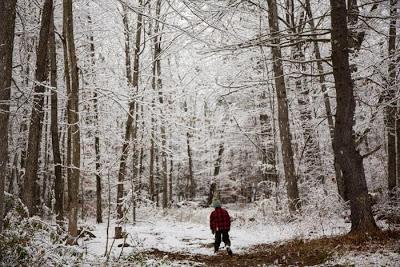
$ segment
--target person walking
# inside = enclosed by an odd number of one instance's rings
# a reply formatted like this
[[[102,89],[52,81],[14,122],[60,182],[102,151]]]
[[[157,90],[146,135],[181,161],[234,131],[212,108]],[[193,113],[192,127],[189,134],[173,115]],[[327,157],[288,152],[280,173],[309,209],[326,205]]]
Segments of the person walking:
[[[232,251],[230,247],[231,243],[229,238],[229,234],[231,223],[231,219],[227,211],[221,207],[221,202],[217,199],[213,199],[212,205],[215,209],[212,212],[210,216],[210,227],[212,232],[215,236],[214,249],[214,253],[218,252],[221,242],[221,238],[225,245],[227,251],[230,256],[232,256]]]

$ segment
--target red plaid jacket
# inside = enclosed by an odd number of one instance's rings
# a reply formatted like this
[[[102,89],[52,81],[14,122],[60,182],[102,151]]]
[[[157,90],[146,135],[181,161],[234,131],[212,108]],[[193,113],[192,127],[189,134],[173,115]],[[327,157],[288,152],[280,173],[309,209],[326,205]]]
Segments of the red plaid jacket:
[[[230,229],[231,219],[228,213],[225,209],[221,208],[217,208],[211,213],[210,218],[210,227],[212,231],[228,230],[229,231]]]

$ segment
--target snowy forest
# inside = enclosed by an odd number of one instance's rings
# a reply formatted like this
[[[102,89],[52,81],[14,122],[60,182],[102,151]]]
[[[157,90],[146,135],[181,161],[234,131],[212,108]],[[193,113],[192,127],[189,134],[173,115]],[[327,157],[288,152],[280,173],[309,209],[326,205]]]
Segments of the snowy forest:
[[[400,262],[400,0],[30,0],[0,0],[0,266],[397,266]],[[228,228],[214,227],[211,212],[229,212]],[[229,231],[230,242],[222,232],[223,242],[217,240],[221,229]]]

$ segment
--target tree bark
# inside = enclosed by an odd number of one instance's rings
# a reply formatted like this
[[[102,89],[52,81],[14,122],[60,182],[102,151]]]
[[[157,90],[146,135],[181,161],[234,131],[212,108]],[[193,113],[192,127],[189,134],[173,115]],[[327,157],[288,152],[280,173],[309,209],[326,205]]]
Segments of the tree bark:
[[[77,223],[78,217],[78,197],[80,173],[80,140],[79,117],[79,79],[77,61],[75,50],[73,23],[72,0],[63,0],[63,21],[65,28],[65,38],[67,50],[69,68],[70,88],[70,93],[68,96],[68,115],[70,123],[71,135],[70,151],[67,151],[71,158],[71,176],[68,185],[69,202],[68,227],[68,231],[71,238],[70,243],[76,242],[73,238],[78,235]]]
[[[386,102],[385,113],[385,124],[387,140],[388,162],[387,166],[388,170],[388,190],[390,195],[396,186],[396,178],[399,174],[397,172],[397,153],[400,153],[400,151],[396,151],[396,123],[397,101],[395,97],[397,88],[396,87],[396,61],[395,57],[396,49],[396,20],[397,10],[396,6],[398,0],[390,0],[390,20],[389,29],[388,52],[389,57],[388,58],[389,62],[388,67],[388,82],[385,97]]]
[[[64,148],[63,154],[64,156],[64,164],[66,168],[67,185],[65,187],[65,191],[68,194],[64,194],[64,201],[65,209],[69,212],[69,206],[71,202],[71,194],[68,192],[71,181],[71,138],[72,134],[71,129],[71,118],[68,114],[70,107],[70,101],[67,99],[66,110],[64,114],[64,118],[66,118],[66,133],[63,138]],[[71,95],[71,87],[70,66],[68,56],[68,51],[66,39],[66,32],[67,30],[66,18],[63,18],[63,40],[62,38],[63,46],[64,72],[65,79],[65,83],[67,98]],[[67,13],[63,12],[63,17],[65,17]]]
[[[170,163],[169,178],[169,202],[172,203],[173,201],[173,162],[174,164],[173,159],[171,155],[170,159]]]
[[[95,131],[94,136],[95,156],[96,184],[96,223],[103,223],[102,216],[102,186],[101,179],[100,148],[99,125],[98,97],[97,88],[93,83],[93,98],[92,105],[93,103],[94,117]],[[89,41],[92,72],[94,78],[95,72],[95,51],[94,38],[92,33],[89,37]],[[88,22],[90,26],[92,22],[91,16],[88,16]],[[93,79],[92,82],[95,83]]]
[[[326,86],[326,81],[324,73],[324,69],[321,61],[322,59],[319,44],[317,40],[313,38],[314,51],[315,57],[317,60],[317,68],[319,76],[319,80],[323,97],[326,113],[331,140],[332,148],[333,150],[334,130],[334,119],[332,114],[332,110],[330,102],[330,98]],[[339,195],[346,201],[348,200],[345,190],[344,182],[341,169],[335,157],[334,159],[334,168],[336,181]],[[311,31],[314,35],[316,33],[316,29],[315,24],[313,19],[313,15],[311,7],[310,0],[305,0],[305,6]]]
[[[126,68],[126,72],[128,83],[128,85],[132,87],[134,91],[134,94],[137,94],[139,78],[139,66],[141,38],[142,22],[142,15],[138,13],[136,28],[136,33],[133,76],[132,76],[130,56],[130,49],[129,24],[127,11],[125,5],[124,8],[125,12],[124,16],[123,21],[125,29],[125,46]],[[123,183],[125,179],[128,154],[129,150],[130,141],[132,136],[133,124],[135,113],[136,102],[133,98],[129,105],[129,112],[126,124],[124,140],[120,162],[120,166],[118,175],[117,198],[117,219],[122,221],[123,217],[123,209],[122,205],[123,197]],[[115,227],[115,238],[122,238],[122,227],[119,225]],[[139,6],[142,6],[142,0],[139,0]]]
[[[268,18],[271,34],[273,46],[272,47],[273,68],[278,104],[278,114],[280,138],[282,146],[282,154],[284,169],[284,173],[287,186],[287,193],[289,201],[289,209],[292,213],[299,209],[299,195],[296,175],[295,170],[291,140],[292,139],[290,130],[288,105],[285,80],[284,76],[282,60],[282,55],[280,45],[278,13],[276,0],[267,0],[269,9],[269,14]]]
[[[187,177],[186,178],[185,192],[185,196],[188,200],[189,199],[193,198],[195,195],[195,188],[193,171],[193,167],[192,150],[190,142],[191,136],[191,132],[190,134],[191,129],[188,129],[186,136],[187,155],[188,157],[188,166],[189,172]],[[188,113],[188,108],[186,100],[184,103],[184,112],[190,116]],[[193,127],[191,118],[189,122],[189,127]]]
[[[213,176],[215,177],[219,175],[222,161],[222,157],[224,150],[224,144],[225,143],[221,142],[218,148],[218,153],[216,161],[214,167],[214,171]]]
[[[0,79],[0,157],[0,234],[3,229],[4,207],[4,193],[5,181],[7,176],[8,170],[7,166],[8,162],[8,139],[9,119],[11,83],[12,79],[12,64],[14,41],[15,18],[16,12],[16,0],[2,0],[0,3]]]
[[[42,131],[42,127],[44,112],[43,113],[45,86],[43,84],[47,79],[47,69],[48,47],[49,36],[53,4],[53,0],[46,0],[44,3],[41,21],[40,37],[36,57],[37,55],[35,77],[36,83],[34,87],[33,103],[32,108],[28,139],[28,146],[26,160],[26,169],[24,181],[24,195],[23,193],[24,203],[28,209],[30,216],[36,215],[40,201],[40,192],[37,175],[38,169],[38,163]]]
[[[317,59],[317,69],[319,74],[319,78],[321,87],[321,90],[323,93],[324,104],[326,112],[329,129],[332,145],[333,149],[334,131],[334,121],[329,96],[327,92],[325,75],[324,74],[324,69],[321,60],[322,59],[321,55],[318,41],[314,39],[313,41],[315,58]],[[345,191],[344,182],[341,170],[339,165],[336,159],[334,161],[334,167],[336,180],[339,194],[344,200],[348,200]],[[315,33],[316,29],[313,18],[313,15],[310,3],[310,0],[306,0],[306,11],[309,19],[308,19],[312,32]]]
[[[373,217],[363,165],[363,160],[360,154],[356,149],[356,145],[353,136],[353,122],[355,107],[354,88],[349,65],[349,57],[348,34],[346,5],[345,0],[330,0],[331,6],[331,15],[332,31],[331,35],[332,53],[333,72],[335,83],[337,107],[334,138],[334,152],[343,172],[343,176],[347,193],[350,201],[352,233],[362,233],[376,231],[377,227]]]
[[[58,97],[57,92],[58,88],[57,83],[57,59],[55,38],[54,19],[54,13],[52,13],[51,21],[50,26],[49,49],[50,69],[50,84],[52,88],[51,95],[51,133],[52,139],[53,159],[54,163],[55,183],[54,187],[55,201],[55,207],[56,219],[58,224],[62,224],[64,217],[64,207],[63,203],[64,199],[64,181],[62,175],[62,168],[60,148],[60,144],[58,128]]]
[[[157,88],[159,99],[160,109],[161,123],[160,127],[161,135],[161,158],[162,172],[161,170],[162,178],[162,207],[165,209],[168,205],[168,172],[167,163],[168,157],[166,152],[167,148],[166,131],[165,125],[166,123],[163,117],[163,109],[164,99],[162,89],[161,64],[161,51],[162,53],[161,45],[162,33],[160,29],[159,22],[160,15],[161,9],[161,0],[156,1],[156,14],[157,21],[155,22],[154,53],[157,81]]]

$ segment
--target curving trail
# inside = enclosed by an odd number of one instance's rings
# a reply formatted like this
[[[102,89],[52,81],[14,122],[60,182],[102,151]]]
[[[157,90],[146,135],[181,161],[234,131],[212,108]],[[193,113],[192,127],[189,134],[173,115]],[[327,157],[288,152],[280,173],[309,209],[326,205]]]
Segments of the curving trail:
[[[231,257],[227,255],[226,251],[222,251],[216,255],[211,256],[207,255],[189,254],[156,250],[147,251],[145,254],[150,258],[167,259],[172,262],[181,263],[186,266],[268,266],[272,265],[289,266],[308,266],[324,264],[327,265],[340,265],[341,260],[345,265],[347,260],[360,264],[355,266],[376,266],[374,259],[386,257],[387,263],[382,262],[382,266],[395,266],[400,260],[400,231],[396,232],[392,231],[384,231],[370,235],[349,235],[311,240],[295,240],[287,242],[258,245],[248,251],[237,254]],[[362,258],[366,261],[359,262]]]

